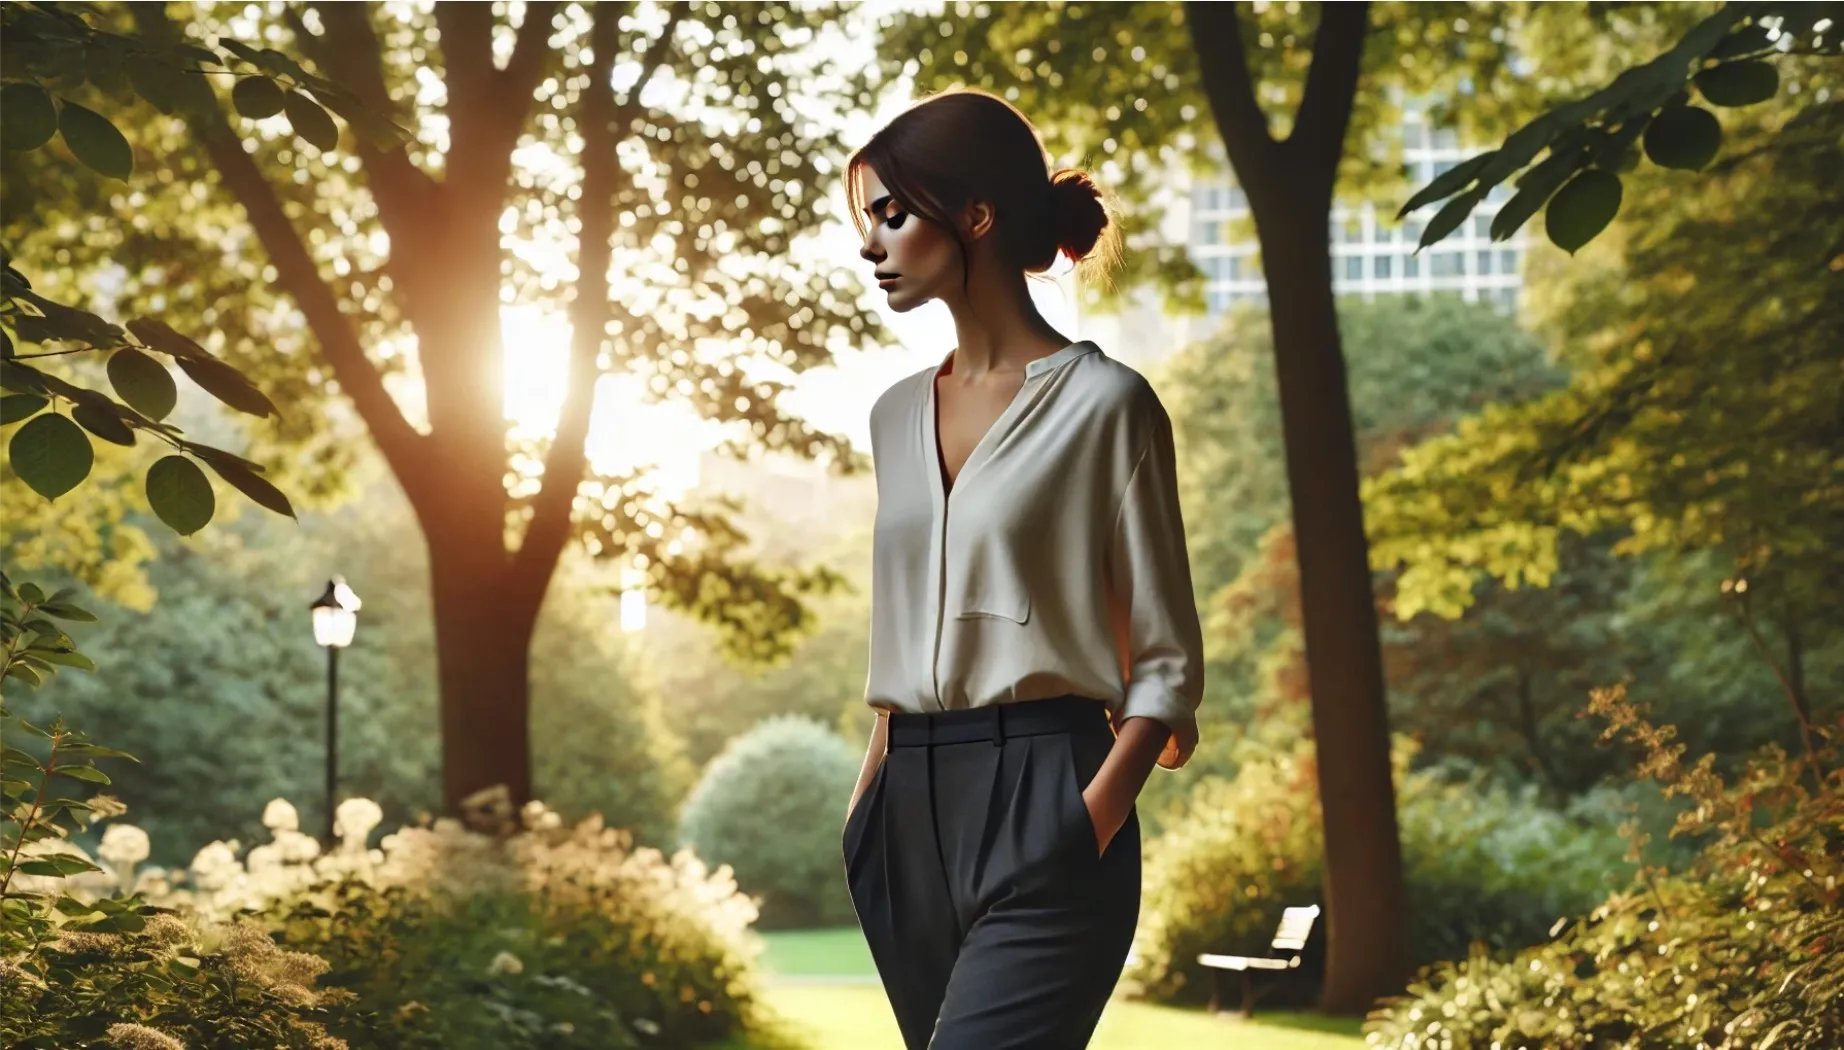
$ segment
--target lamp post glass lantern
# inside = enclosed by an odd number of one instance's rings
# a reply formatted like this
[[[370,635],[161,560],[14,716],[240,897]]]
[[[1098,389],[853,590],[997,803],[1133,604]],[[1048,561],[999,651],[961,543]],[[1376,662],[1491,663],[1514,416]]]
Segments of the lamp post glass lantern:
[[[330,847],[334,839],[337,781],[337,730],[338,652],[352,643],[355,634],[357,613],[363,603],[340,576],[328,581],[326,591],[310,606],[315,642],[328,653],[326,720],[325,788],[326,822],[326,841]]]

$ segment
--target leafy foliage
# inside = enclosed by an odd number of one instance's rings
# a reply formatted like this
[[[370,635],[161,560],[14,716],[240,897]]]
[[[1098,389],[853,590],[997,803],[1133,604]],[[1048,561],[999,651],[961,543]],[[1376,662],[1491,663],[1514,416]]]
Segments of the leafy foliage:
[[[1621,209],[1622,185],[1618,172],[1632,168],[1641,149],[1657,166],[1695,171],[1705,167],[1721,148],[1722,126],[1712,113],[1693,104],[1692,87],[1703,101],[1718,107],[1744,107],[1771,100],[1782,87],[1778,61],[1797,67],[1795,56],[1844,57],[1844,11],[1834,4],[1792,3],[1724,4],[1660,57],[1625,71],[1599,91],[1538,116],[1509,136],[1499,148],[1476,155],[1439,176],[1404,202],[1398,218],[1435,201],[1448,201],[1426,225],[1419,247],[1427,247],[1453,232],[1494,188],[1517,175],[1517,191],[1497,213],[1490,230],[1493,240],[1509,239],[1540,209],[1545,210],[1548,239],[1571,255],[1603,231]]]
[[[100,855],[117,872],[99,866],[70,838],[123,810],[110,795],[86,801],[61,795],[84,785],[110,785],[96,760],[129,760],[132,756],[97,745],[59,721],[44,729],[0,712],[0,718],[26,748],[4,748],[0,821],[0,986],[9,1008],[0,1012],[0,1037],[8,1047],[43,1050],[106,1039],[115,1045],[229,1047],[258,1044],[307,1050],[341,1050],[345,1043],[327,1037],[323,1024],[341,998],[313,985],[327,965],[313,956],[279,951],[267,935],[246,922],[205,923],[149,902],[121,874],[145,848],[145,836],[128,825],[113,825]]]
[[[1835,258],[1844,223],[1834,190],[1844,106],[1828,100],[1801,106],[1747,153],[1721,163],[1689,194],[1667,176],[1636,175],[1613,250],[1561,273],[1539,320],[1575,373],[1567,387],[1542,397],[1490,406],[1445,435],[1405,451],[1401,466],[1365,487],[1374,565],[1400,569],[1397,614],[1406,618],[1425,608],[1452,617],[1467,607],[1480,578],[1542,585],[1553,576],[1562,535],[1614,536],[1620,553],[1706,550],[1723,554],[1762,614],[1812,634],[1818,609],[1836,608],[1840,519],[1840,382],[1838,330],[1844,329],[1844,299],[1836,295]]]
[[[1609,723],[1604,736],[1634,743],[1645,751],[1639,772],[1690,803],[1672,833],[1705,842],[1692,868],[1678,875],[1641,867],[1629,889],[1616,893],[1549,943],[1504,959],[1483,952],[1432,967],[1402,996],[1377,1009],[1366,1028],[1369,1042],[1393,1046],[1449,1045],[1457,1050],[1519,1044],[1572,1049],[1593,1047],[1665,1048],[1687,1045],[1822,1048],[1844,1040],[1844,954],[1836,950],[1844,925],[1839,885],[1844,855],[1844,784],[1834,735],[1811,756],[1790,757],[1776,746],[1762,750],[1732,782],[1714,773],[1710,755],[1688,762],[1672,728],[1654,723],[1617,688],[1596,692],[1594,710]]]
[[[95,461],[91,435],[118,445],[133,446],[141,433],[178,450],[150,466],[147,479],[148,502],[162,521],[182,535],[191,535],[210,521],[215,509],[215,494],[197,463],[205,463],[223,480],[268,510],[293,517],[293,509],[286,495],[263,477],[264,467],[227,451],[187,439],[178,427],[160,421],[178,400],[174,381],[152,354],[165,355],[207,392],[232,407],[252,415],[267,416],[276,411],[265,395],[238,371],[160,321],[144,317],[118,327],[92,313],[40,296],[9,260],[0,274],[0,317],[24,343],[63,344],[63,349],[18,356],[12,338],[6,338],[7,357],[0,364],[0,385],[10,392],[4,399],[6,424],[22,423],[8,444],[8,467],[46,500],[56,500],[87,479]],[[71,354],[109,354],[107,374],[116,396],[72,382],[28,362]],[[69,418],[55,413],[60,406],[69,406]]]
[[[735,740],[706,769],[682,810],[680,840],[710,864],[730,866],[743,890],[760,898],[763,928],[847,925],[855,919],[845,887],[839,842],[841,815],[860,767],[860,758],[851,745],[829,728],[796,716],[768,719]]]
[[[1213,777],[1197,784],[1180,819],[1148,845],[1141,922],[1134,959],[1123,979],[1131,993],[1164,1000],[1201,1000],[1210,979],[1194,959],[1201,952],[1265,955],[1283,908],[1319,902],[1323,852],[1311,744],[1297,740],[1290,749],[1250,748],[1233,779]],[[1475,941],[1501,951],[1539,942],[1559,917],[1585,912],[1601,894],[1606,873],[1617,864],[1623,845],[1611,823],[1586,811],[1570,813],[1543,806],[1533,794],[1449,781],[1437,773],[1407,771],[1415,748],[1400,741],[1395,755],[1400,790],[1402,834],[1411,905],[1413,955],[1420,964],[1462,956]]]

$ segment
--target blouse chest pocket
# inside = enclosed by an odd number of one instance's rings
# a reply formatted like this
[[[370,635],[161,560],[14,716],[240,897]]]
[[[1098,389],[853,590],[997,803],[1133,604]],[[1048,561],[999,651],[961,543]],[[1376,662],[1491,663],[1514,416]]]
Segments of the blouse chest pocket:
[[[955,618],[961,620],[990,618],[1025,624],[1030,618],[1031,604],[1029,591],[1015,566],[1007,565],[996,566],[988,564],[969,574],[962,598],[955,612]]]

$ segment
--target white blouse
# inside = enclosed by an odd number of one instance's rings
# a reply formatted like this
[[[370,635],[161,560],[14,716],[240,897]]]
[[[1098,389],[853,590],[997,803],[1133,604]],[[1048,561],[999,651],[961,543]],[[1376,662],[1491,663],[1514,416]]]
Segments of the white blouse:
[[[1186,764],[1198,741],[1195,713],[1203,691],[1202,646],[1176,489],[1171,422],[1151,386],[1137,371],[1104,355],[1094,343],[1080,342],[1028,364],[1022,388],[974,449],[948,493],[944,493],[936,443],[935,378],[948,360],[897,382],[873,405],[870,430],[878,499],[874,534],[871,638],[866,703],[891,712],[928,712],[1076,694],[1106,701],[1116,727],[1129,717],[1151,717],[1173,730],[1158,765],[1173,770]]]

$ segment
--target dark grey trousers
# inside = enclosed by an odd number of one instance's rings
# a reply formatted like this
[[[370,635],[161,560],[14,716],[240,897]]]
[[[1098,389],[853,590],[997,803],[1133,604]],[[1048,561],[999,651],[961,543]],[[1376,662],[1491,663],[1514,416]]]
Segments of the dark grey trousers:
[[[843,850],[850,895],[908,1050],[1073,1050],[1086,1046],[1122,970],[1138,918],[1141,888],[1140,830],[1136,809],[1102,854],[1081,792],[1098,770],[1115,740],[1104,705],[1091,699],[1065,697],[946,712],[890,715],[889,750],[843,828]]]

